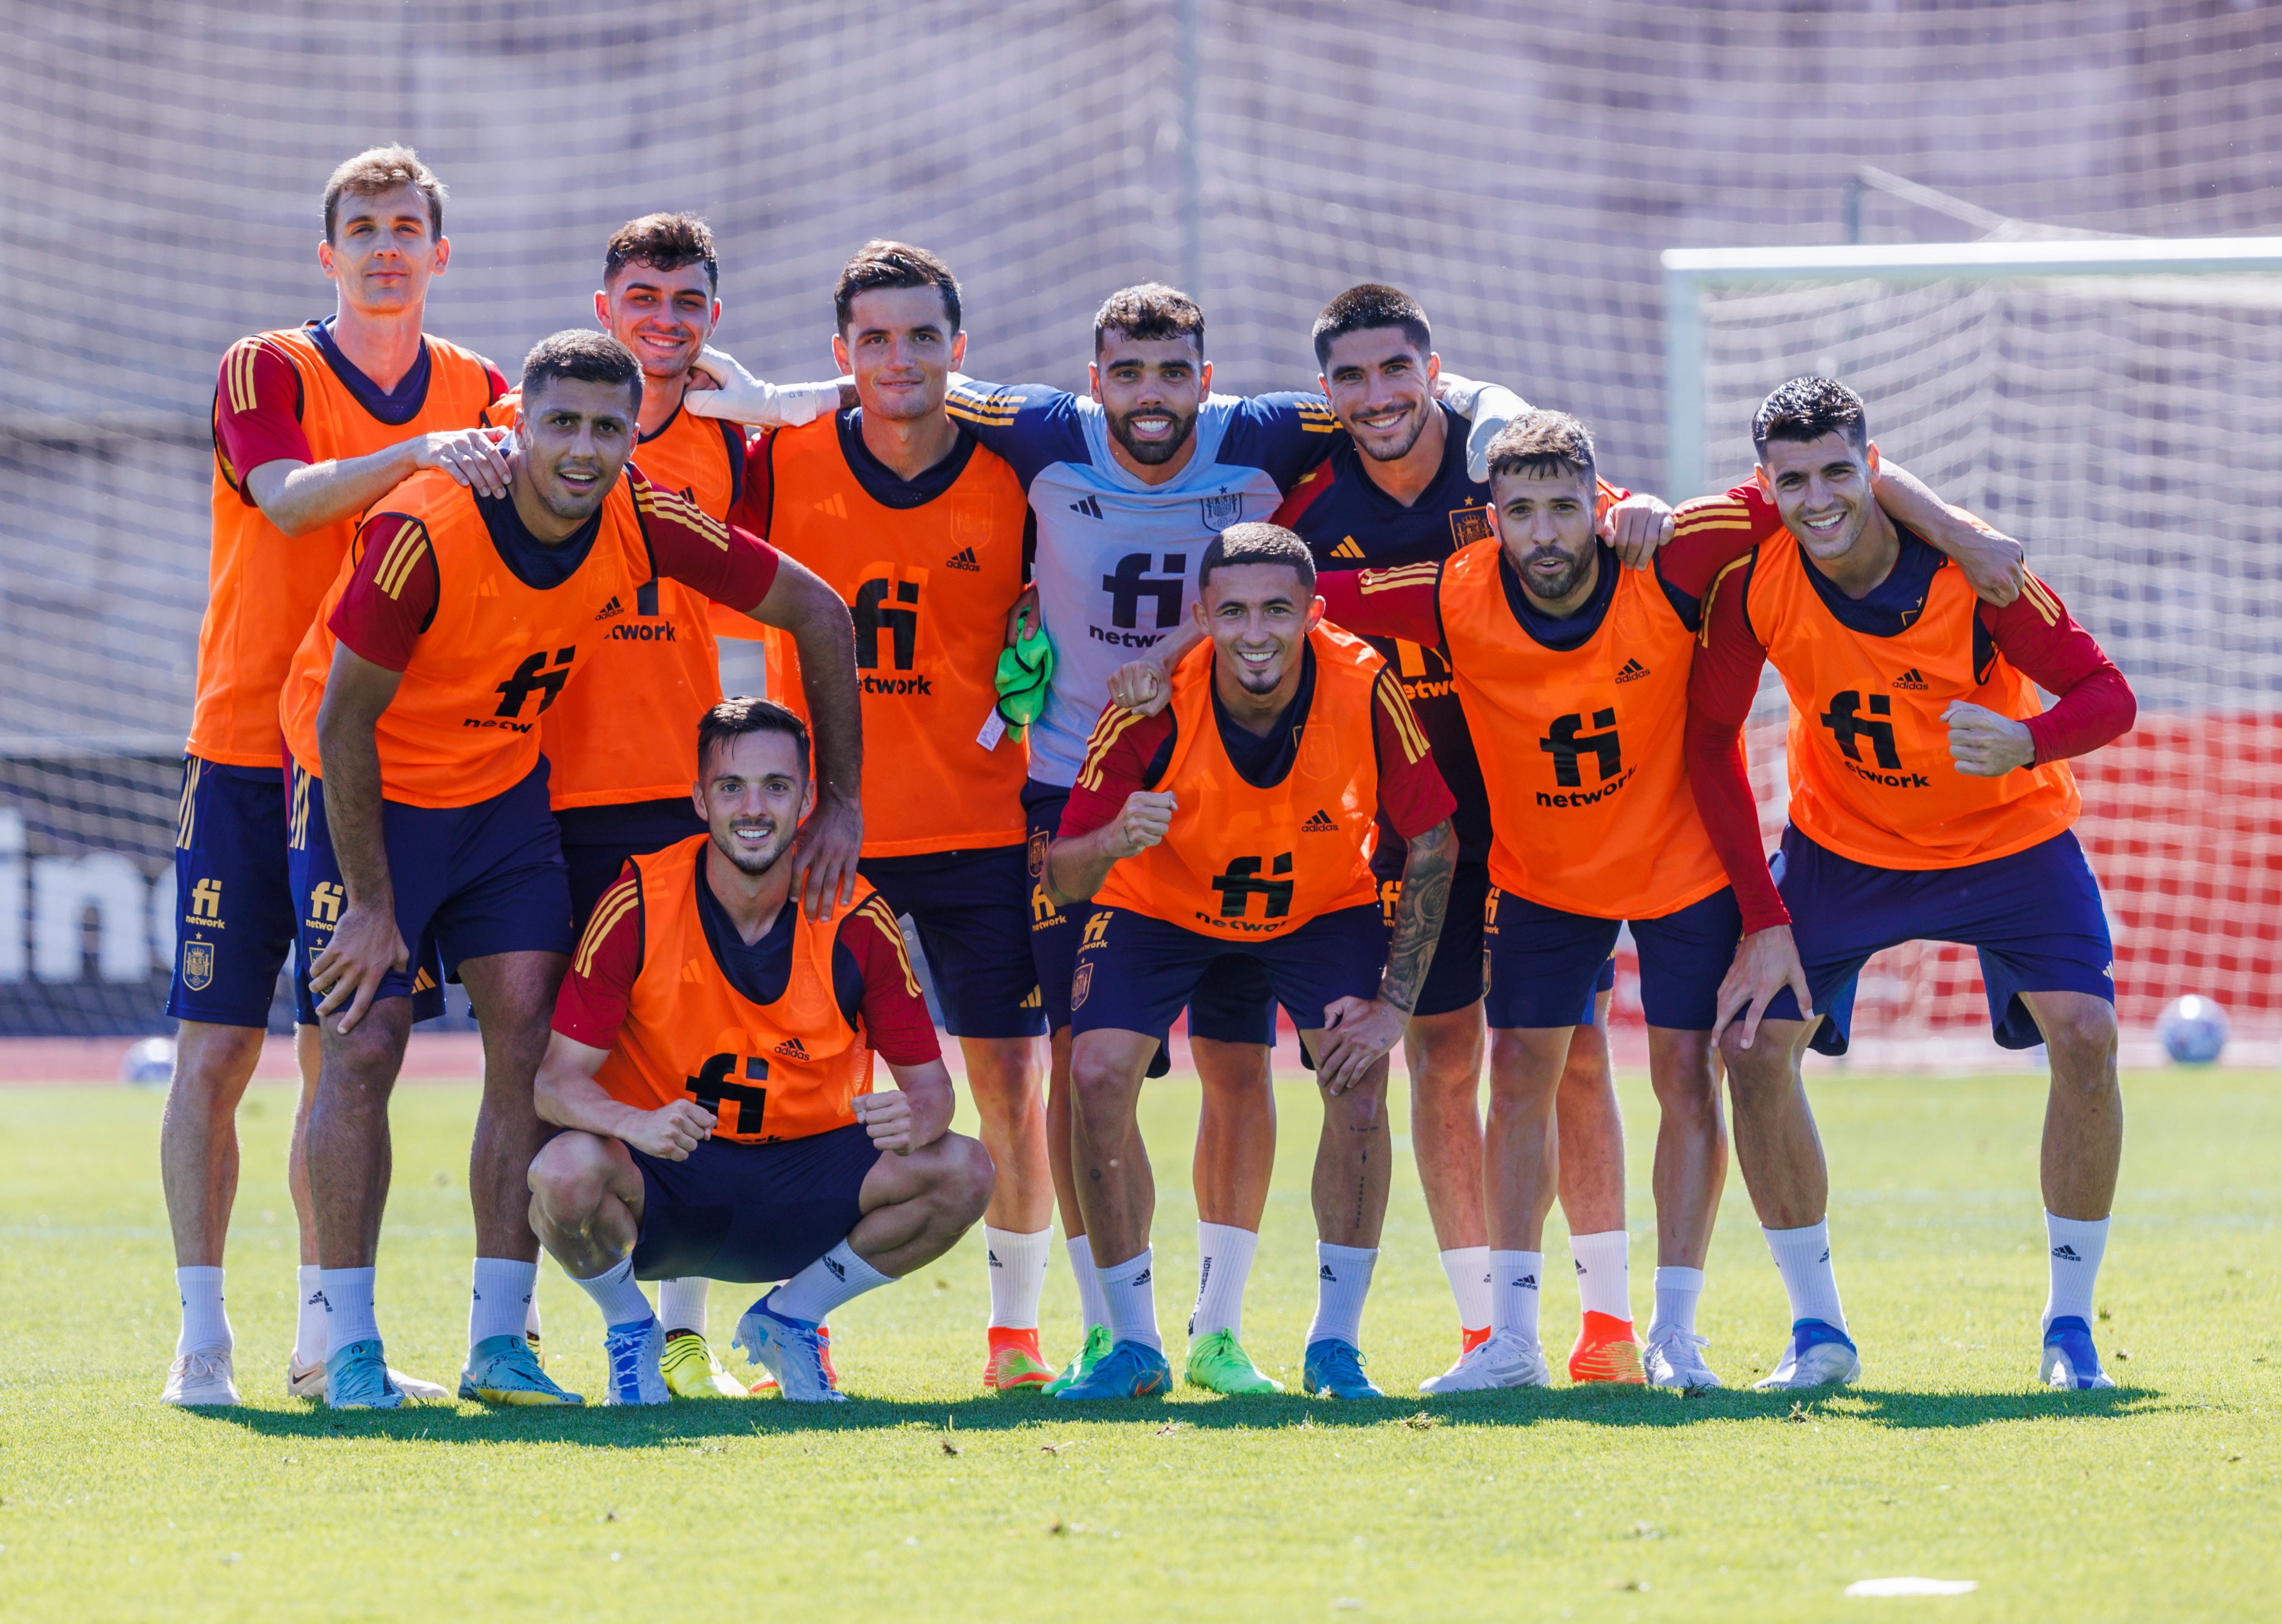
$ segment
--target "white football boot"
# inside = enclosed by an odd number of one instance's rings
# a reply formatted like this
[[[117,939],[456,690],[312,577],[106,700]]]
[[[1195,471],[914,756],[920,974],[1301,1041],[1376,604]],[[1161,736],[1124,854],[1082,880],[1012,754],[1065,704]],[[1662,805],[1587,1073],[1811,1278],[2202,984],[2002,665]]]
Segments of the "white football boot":
[[[1512,1333],[1496,1333],[1464,1354],[1446,1371],[1421,1381],[1420,1392],[1433,1395],[1508,1388],[1544,1387],[1551,1386],[1550,1371],[1541,1346],[1525,1342]]]

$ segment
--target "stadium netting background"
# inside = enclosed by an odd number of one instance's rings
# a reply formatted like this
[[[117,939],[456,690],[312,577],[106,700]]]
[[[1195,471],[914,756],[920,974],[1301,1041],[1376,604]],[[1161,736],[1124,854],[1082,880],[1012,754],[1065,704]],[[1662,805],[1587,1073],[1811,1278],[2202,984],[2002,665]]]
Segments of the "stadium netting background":
[[[340,156],[386,138],[413,142],[450,183],[454,262],[431,301],[431,326],[506,363],[547,330],[587,322],[603,237],[634,213],[685,206],[712,221],[725,252],[723,342],[764,374],[819,375],[828,365],[829,276],[864,237],[903,236],[943,252],[965,281],[972,372],[1082,385],[1091,311],[1111,287],[1153,275],[1190,285],[1207,307],[1218,385],[1239,392],[1310,382],[1306,326],[1326,298],[1357,279],[1393,280],[1426,302],[1445,360],[1587,416],[1612,478],[1662,488],[1661,248],[1839,241],[1846,177],[1868,162],[2014,218],[2103,233],[2216,236],[2282,227],[2282,7],[2225,0],[2191,4],[1649,4],[1330,7],[1304,4],[532,4],[43,5],[2,3],[0,221],[0,745],[29,869],[0,850],[0,887],[19,886],[26,946],[0,946],[0,1029],[152,1023],[151,980],[126,977],[116,874],[89,874],[81,976],[35,937],[30,869],[117,850],[155,880],[165,864],[163,772],[187,721],[205,579],[208,408],[218,356],[237,336],[330,309],[314,260],[318,188]],[[2276,764],[2270,565],[2276,330],[2272,311],[2084,299],[1991,314],[1985,291],[1897,300],[1788,291],[1780,308],[1715,312],[1710,426],[1718,467],[1741,468],[1743,413],[1797,359],[1834,356],[1867,385],[1884,445],[2030,540],[2038,565],[2142,687],[2142,735],[2183,738],[2156,783],[2129,750],[2087,769],[2088,832],[2132,951],[2135,936],[2272,936],[2281,854],[2265,792]],[[2280,1001],[2268,960],[2163,950],[2162,976],[2126,976],[2131,1019],[2174,990],[2216,991],[2245,1016]],[[1865,1025],[1945,1026],[1974,1000],[1905,965]],[[1975,236],[1938,214],[1872,194],[1866,241]],[[78,783],[136,786],[132,818],[83,816]],[[49,869],[51,928],[75,884]]]

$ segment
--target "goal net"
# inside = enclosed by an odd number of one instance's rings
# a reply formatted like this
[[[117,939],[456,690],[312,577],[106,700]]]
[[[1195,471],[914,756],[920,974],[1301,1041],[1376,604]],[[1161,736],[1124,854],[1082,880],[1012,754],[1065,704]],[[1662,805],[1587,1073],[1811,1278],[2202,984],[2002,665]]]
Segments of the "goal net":
[[[2166,1001],[2189,992],[2217,998],[2232,1014],[2237,1037],[2282,1032],[2282,546],[2273,532],[2282,487],[2282,238],[2175,242],[2102,239],[1777,251],[1675,251],[1665,253],[1673,496],[1723,486],[1750,469],[1752,411],[1776,382],[1807,372],[1839,377],[1864,395],[1881,450],[2027,546],[2030,564],[2125,672],[2140,699],[2137,727],[2119,742],[2073,764],[2086,804],[2078,830],[2103,886],[2115,944],[2120,1014],[2127,1033],[2149,1027]],[[1956,945],[1912,944],[1878,955],[1863,975],[1857,1008],[1860,1033],[1890,1045],[1987,1030],[1975,957]],[[1771,845],[1784,822],[1787,702],[1770,669],[1747,734],[1764,830]]]

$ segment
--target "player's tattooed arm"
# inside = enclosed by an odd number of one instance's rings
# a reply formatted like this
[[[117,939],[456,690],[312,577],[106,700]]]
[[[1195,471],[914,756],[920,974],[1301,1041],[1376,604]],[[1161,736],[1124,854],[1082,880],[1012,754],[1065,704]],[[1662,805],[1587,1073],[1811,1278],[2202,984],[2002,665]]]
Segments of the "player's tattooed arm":
[[[803,906],[811,919],[829,921],[836,908],[852,903],[862,838],[861,791],[862,750],[861,705],[856,684],[854,633],[849,610],[837,593],[795,559],[783,557],[766,595],[749,613],[753,619],[789,631],[796,645],[815,745],[816,806],[801,828],[792,853],[795,878],[803,884]]]
[[[945,1065],[939,1058],[915,1065],[888,1064],[898,1088],[855,1096],[852,1107],[873,1145],[880,1150],[904,1156],[932,1144],[948,1131],[956,1106],[952,1084]]]
[[[465,430],[424,433],[361,457],[309,463],[283,459],[263,463],[247,471],[243,485],[269,522],[291,537],[354,517],[420,469],[440,469],[460,484],[490,498],[504,495],[508,489],[508,445],[510,431],[501,428],[472,427]]]
[[[344,642],[338,645],[316,724],[326,821],[346,892],[346,902],[330,939],[308,968],[321,1020],[338,1015],[336,1031],[345,1035],[360,1022],[388,972],[406,967],[409,954],[395,922],[392,877],[383,835],[382,781],[375,727],[396,694],[402,674],[364,659]]]
[[[1372,999],[1342,998],[1326,1007],[1322,1050],[1316,1056],[1320,1084],[1332,1094],[1341,1093],[1362,1080],[1372,1066],[1386,1056],[1401,1037],[1422,991],[1444,923],[1458,850],[1453,825],[1446,819],[1409,842],[1391,944],[1378,997]]]
[[[1888,516],[1912,529],[1957,563],[1980,598],[1998,609],[2011,604],[2024,588],[2025,549],[2022,544],[1948,505],[1929,487],[1896,462],[1874,460],[1873,494]]]
[[[614,1100],[594,1078],[609,1052],[553,1031],[535,1076],[533,1106],[543,1123],[618,1140],[658,1160],[685,1161],[698,1143],[710,1137],[717,1117],[693,1099],[678,1099],[657,1109],[645,1111]]]

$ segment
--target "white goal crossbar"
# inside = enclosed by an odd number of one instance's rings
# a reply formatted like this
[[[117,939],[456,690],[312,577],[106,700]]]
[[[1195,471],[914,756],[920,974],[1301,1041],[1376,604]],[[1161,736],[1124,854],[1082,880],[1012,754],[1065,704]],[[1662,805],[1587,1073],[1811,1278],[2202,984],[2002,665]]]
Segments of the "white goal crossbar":
[[[1663,252],[1665,299],[1666,494],[1676,502],[1704,493],[1703,293],[1708,289],[1772,282],[1871,280],[1904,284],[1960,280],[1990,281],[2051,277],[2245,275],[2282,272],[2282,237],[2232,238],[2143,239],[2115,238],[1762,248],[1672,249]]]

